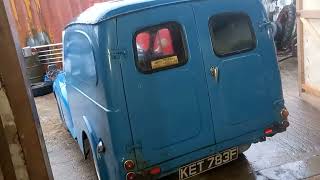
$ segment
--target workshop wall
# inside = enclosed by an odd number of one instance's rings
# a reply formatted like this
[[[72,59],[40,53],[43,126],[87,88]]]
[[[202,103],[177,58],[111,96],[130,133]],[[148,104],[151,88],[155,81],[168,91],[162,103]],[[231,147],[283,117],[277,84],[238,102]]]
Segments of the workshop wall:
[[[297,0],[298,22],[298,38],[299,70],[299,82],[302,94],[303,92],[316,97],[320,97],[320,55],[319,51],[320,43],[320,1],[316,0]]]
[[[57,43],[61,42],[62,31],[67,24],[75,17],[83,11],[95,3],[106,1],[107,0],[74,0],[70,1],[60,0],[10,0],[10,4],[16,24],[19,35],[20,44],[22,47],[27,46],[41,45],[51,43]]]
[[[315,89],[319,90],[320,93],[320,54],[319,50],[320,44],[320,17],[317,18],[306,18],[303,20],[304,28],[303,37],[304,35],[304,47],[305,71],[305,83]],[[307,1],[303,1],[303,9],[306,10],[316,10],[320,11],[320,1],[316,0],[311,0]]]

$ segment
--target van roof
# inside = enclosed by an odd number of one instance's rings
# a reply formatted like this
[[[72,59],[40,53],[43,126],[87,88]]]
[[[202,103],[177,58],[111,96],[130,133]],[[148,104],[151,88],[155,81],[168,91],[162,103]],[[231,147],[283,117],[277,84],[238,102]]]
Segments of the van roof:
[[[95,24],[105,20],[113,18],[124,14],[131,13],[142,10],[155,7],[186,2],[192,1],[194,0],[113,0],[101,3],[97,3],[83,12],[71,22],[68,26],[70,25],[77,24]]]

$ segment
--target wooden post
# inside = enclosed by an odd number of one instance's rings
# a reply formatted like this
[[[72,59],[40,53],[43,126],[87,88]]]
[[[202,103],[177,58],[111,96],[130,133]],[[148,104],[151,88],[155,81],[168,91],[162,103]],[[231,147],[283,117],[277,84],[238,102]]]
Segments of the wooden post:
[[[303,31],[303,25],[300,18],[301,13],[300,13],[303,8],[303,5],[302,0],[297,0],[296,2],[296,6],[298,14],[297,19],[297,41],[298,47],[297,45],[298,53],[298,78],[299,92],[300,96],[302,92],[302,86],[305,82],[304,75],[304,56]]]
[[[0,180],[4,180],[3,174],[1,168],[0,169]]]
[[[44,180],[53,179],[48,157],[34,101],[27,81],[25,75],[24,64],[19,45],[18,36],[10,7],[9,0],[0,1],[0,57],[0,130],[0,167],[4,178],[12,180],[19,179]]]
[[[6,179],[16,179],[16,177],[13,165],[11,159],[10,151],[8,142],[7,141],[4,131],[4,128],[2,122],[1,115],[0,118],[0,147],[1,145],[0,152],[0,180],[3,180],[5,174]],[[0,86],[1,88],[1,84]]]

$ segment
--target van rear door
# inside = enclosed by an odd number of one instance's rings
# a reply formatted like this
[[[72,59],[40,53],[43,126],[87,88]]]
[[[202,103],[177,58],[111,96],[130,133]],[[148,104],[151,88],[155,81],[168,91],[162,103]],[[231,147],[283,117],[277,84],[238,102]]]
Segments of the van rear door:
[[[136,155],[139,169],[148,167],[194,151],[215,143],[213,129],[210,105],[205,77],[203,70],[204,68],[197,37],[197,31],[191,6],[179,4],[146,10],[134,13],[127,16],[122,16],[117,19],[118,49],[126,50],[126,56],[121,58],[121,64],[128,111]]]
[[[199,30],[199,39],[204,58],[205,68],[213,115],[214,127],[215,135],[217,143],[231,139],[259,129],[264,128],[270,125],[274,119],[273,102],[277,99],[271,94],[277,94],[279,98],[282,96],[279,70],[277,65],[275,52],[273,44],[272,37],[268,35],[268,30],[265,26],[261,26],[264,22],[264,18],[263,8],[258,0],[251,1],[235,0],[225,0],[223,1],[203,1],[200,3],[194,3],[194,12]]]

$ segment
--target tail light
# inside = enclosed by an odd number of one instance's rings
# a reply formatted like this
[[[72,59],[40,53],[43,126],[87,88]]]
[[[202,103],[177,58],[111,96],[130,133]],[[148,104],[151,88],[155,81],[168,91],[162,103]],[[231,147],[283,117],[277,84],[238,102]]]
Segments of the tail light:
[[[125,161],[124,166],[125,170],[129,171],[134,169],[135,168],[135,164],[134,161],[130,160],[126,160],[128,161]]]
[[[267,129],[264,131],[265,135],[269,135],[273,134],[273,130],[269,128],[270,129]]]
[[[285,108],[284,107],[281,111],[281,113],[280,113],[282,118],[285,120],[287,120],[289,115],[289,113],[287,109]]]
[[[126,179],[127,180],[135,180],[136,178],[136,174],[133,172],[129,172],[128,174],[127,172]]]
[[[157,175],[161,173],[161,169],[158,167],[156,167],[152,169],[148,172],[152,175]]]

